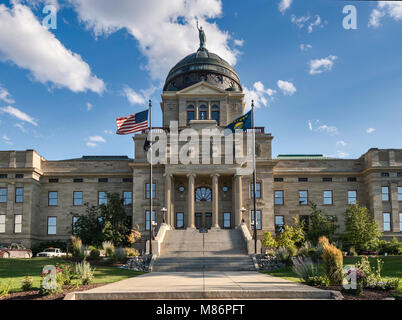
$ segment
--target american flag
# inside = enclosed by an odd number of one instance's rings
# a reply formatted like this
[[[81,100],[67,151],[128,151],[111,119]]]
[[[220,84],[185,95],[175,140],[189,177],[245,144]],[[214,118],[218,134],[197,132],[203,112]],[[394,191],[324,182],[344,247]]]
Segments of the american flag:
[[[148,110],[146,110],[130,116],[126,117],[121,117],[116,119],[117,126],[117,130],[116,134],[123,135],[134,133],[144,130],[148,127]]]

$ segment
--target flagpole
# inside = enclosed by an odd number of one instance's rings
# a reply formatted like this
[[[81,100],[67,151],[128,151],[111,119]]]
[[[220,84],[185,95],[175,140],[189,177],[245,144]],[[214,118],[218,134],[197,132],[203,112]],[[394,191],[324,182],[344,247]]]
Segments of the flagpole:
[[[253,142],[252,146],[253,150],[252,149],[253,161],[253,196],[254,216],[254,240],[255,254],[257,254],[257,221],[256,200],[256,173],[255,152],[255,127],[254,106],[254,100],[252,100],[252,118],[253,138]]]
[[[150,226],[149,230],[150,246],[150,255],[152,255],[152,250],[153,230],[152,232],[153,227],[152,222],[153,222],[152,218],[153,212],[153,182],[152,161],[152,100],[149,100],[149,129],[150,143],[150,147],[149,151],[151,152],[150,155],[150,166],[149,177],[150,197],[150,205],[149,203],[150,209]]]

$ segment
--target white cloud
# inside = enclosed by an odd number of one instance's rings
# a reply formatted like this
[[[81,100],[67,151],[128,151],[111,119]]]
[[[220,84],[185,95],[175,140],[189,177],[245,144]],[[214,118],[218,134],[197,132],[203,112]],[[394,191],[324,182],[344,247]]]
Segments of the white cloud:
[[[369,134],[370,134],[374,132],[375,131],[377,130],[374,128],[369,128],[365,131]]]
[[[236,39],[235,38],[234,43],[235,45],[241,47],[244,45],[244,40]]]
[[[13,145],[13,144],[10,138],[5,135],[4,134],[2,138],[7,145]]]
[[[338,146],[346,146],[347,144],[345,141],[341,140],[339,141],[337,141],[336,144]]]
[[[196,28],[196,21],[197,17],[207,36],[207,48],[220,56],[234,66],[239,52],[231,47],[233,40],[228,32],[220,30],[216,23],[207,20],[219,18],[222,14],[222,0],[181,0],[167,1],[153,0],[143,1],[121,0],[116,1],[104,0],[69,0],[73,5],[79,16],[79,20],[85,24],[88,29],[93,30],[95,36],[108,35],[122,29],[127,30],[130,35],[138,41],[139,49],[148,58],[146,67],[149,71],[153,80],[164,80],[169,70],[182,58],[198,49],[198,32]]]
[[[104,130],[104,133],[107,134],[114,134],[114,132],[110,130]]]
[[[296,89],[293,83],[287,81],[279,80],[278,80],[277,84],[280,89],[284,95],[287,95],[292,96],[296,91]]]
[[[330,126],[323,124],[325,125],[321,125],[315,130],[317,131],[330,133],[328,134],[338,134],[338,128],[334,126]]]
[[[312,45],[310,44],[300,44],[300,50],[303,51],[309,51],[307,50],[312,49]]]
[[[21,130],[21,132],[26,133],[28,133],[28,131],[24,126],[24,125],[19,123],[15,123],[14,126],[15,127]]]
[[[302,28],[307,27],[308,33],[312,33],[315,27],[324,28],[324,24],[328,23],[326,21],[322,22],[322,18],[318,15],[310,16],[302,16],[298,17],[292,14],[291,18],[291,22],[296,25],[300,29],[304,29]]]
[[[85,144],[89,147],[95,147],[98,145],[96,143],[88,142]]]
[[[378,28],[377,27],[381,26],[381,22],[380,21],[383,17],[388,16],[393,19],[397,21],[401,21],[402,19],[402,3],[397,1],[381,1],[383,2],[379,2],[377,8],[373,9],[371,13],[368,25],[370,27]]]
[[[279,10],[282,14],[286,13],[284,12],[289,9],[293,1],[294,0],[281,0],[279,4],[278,5]]]
[[[16,102],[12,99],[10,94],[7,89],[4,88],[0,86],[0,100],[1,100],[9,104],[12,104]]]
[[[244,86],[245,100],[246,105],[245,110],[247,111],[251,109],[251,101],[254,100],[255,107],[261,107],[262,105],[266,107],[269,106],[270,103],[273,99],[274,94],[275,95],[276,91],[272,89],[268,88],[266,90],[262,82],[258,81],[259,82],[255,82],[252,89],[249,89],[245,87]]]
[[[32,118],[32,117],[18,109],[11,106],[7,106],[7,107],[0,108],[0,112],[1,111],[17,118],[20,120],[31,123],[32,125],[36,126],[38,125],[35,119]]]
[[[310,75],[319,74],[325,71],[329,71],[333,69],[334,62],[337,58],[337,56],[331,55],[328,56],[328,57],[320,59],[316,59],[310,60],[309,65],[310,69],[309,71]]]
[[[125,87],[124,90],[124,94],[128,100],[130,104],[134,105],[136,104],[140,104],[145,105],[146,101],[144,95],[138,93],[132,89],[128,87]]]
[[[309,119],[308,123],[308,127],[311,132],[313,129],[312,123]]]
[[[0,6],[0,59],[6,61],[11,61],[21,68],[29,70],[33,79],[44,84],[49,83],[56,87],[65,87],[74,92],[81,92],[90,90],[100,94],[106,89],[103,81],[92,74],[89,65],[82,60],[81,56],[65,48],[61,42],[48,30],[42,26],[29,7],[14,1],[13,7],[9,8],[2,4]]]
[[[92,104],[88,102],[86,106],[87,106],[87,111],[89,111],[93,109],[93,105]]]
[[[88,142],[87,141],[86,146],[91,147],[95,147],[99,144],[97,143],[106,143],[106,140],[101,136],[89,136],[91,137],[87,138]]]
[[[351,155],[349,153],[342,151],[338,150],[336,154],[335,153],[334,157],[339,158],[347,158]]]

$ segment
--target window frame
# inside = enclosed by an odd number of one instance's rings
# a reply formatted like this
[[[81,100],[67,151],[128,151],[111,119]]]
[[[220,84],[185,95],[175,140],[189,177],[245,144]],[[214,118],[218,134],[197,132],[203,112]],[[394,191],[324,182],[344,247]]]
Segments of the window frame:
[[[21,214],[14,214],[14,234],[18,234],[22,233],[23,223],[23,215]],[[20,217],[21,220],[18,224],[17,221],[17,217]],[[20,226],[20,231],[17,231],[17,226]]]
[[[257,217],[256,217],[257,222],[256,224],[257,230],[262,230],[262,211],[261,209],[257,209],[256,211],[257,213]],[[254,230],[253,225],[252,227],[251,223],[253,220],[253,218],[254,210],[251,210],[250,217],[250,224],[251,230]]]
[[[399,215],[399,226],[401,232],[402,230],[402,212],[400,212]]]
[[[231,212],[224,212],[223,215],[223,228],[226,229],[231,229],[232,227],[232,216]],[[229,221],[229,225],[227,226],[226,227],[225,222],[226,222]],[[227,214],[229,216],[229,220],[226,219]]]
[[[331,206],[334,205],[334,197],[333,190],[324,190],[323,193],[323,205],[327,206]],[[326,192],[330,192],[331,194],[330,203],[325,203],[325,200],[330,198],[328,197],[326,197],[325,194]]]
[[[57,235],[57,217],[55,216],[48,216],[47,219],[47,235]],[[55,233],[49,233],[49,227],[55,227]],[[55,223],[54,225],[50,225],[49,222],[50,218],[51,219],[53,218],[55,219]]]
[[[390,187],[388,186],[381,186],[381,190],[382,202],[389,202],[390,200]],[[386,188],[387,192],[385,194],[384,191]],[[384,197],[386,194],[386,199],[384,199]]]
[[[107,202],[107,192],[105,191],[98,191],[98,206],[103,205],[101,204],[105,204],[106,206]],[[106,202],[104,203],[100,203],[100,198],[101,200],[100,194],[103,193],[105,194],[105,198]]]
[[[2,234],[6,233],[6,225],[7,215],[5,214],[0,214],[0,234]],[[5,221],[2,221],[3,220]]]
[[[150,231],[150,226],[151,228],[150,220],[146,218],[150,216],[149,215],[150,210],[145,210],[145,216],[144,225],[145,231]],[[156,223],[156,210],[152,210],[152,221],[155,221]],[[147,221],[149,225],[149,227],[147,227],[147,226]]]
[[[83,206],[83,191],[73,191],[73,206]],[[77,204],[76,205],[75,200],[78,199],[80,198],[76,198],[75,195],[77,193],[81,193],[81,204]]]
[[[7,187],[1,187],[0,190],[0,203],[7,203],[8,189]],[[3,190],[5,190],[5,194],[1,194],[2,189]],[[2,199],[4,196],[4,201],[2,201]]]
[[[131,206],[133,203],[133,192],[131,191],[123,191],[123,205],[126,206]],[[130,194],[130,203],[126,203],[126,199],[125,194],[128,193]]]
[[[175,228],[178,229],[184,229],[184,212],[183,212],[180,211],[175,213]],[[182,222],[182,226],[180,226],[179,227],[178,222],[180,219],[178,219],[179,215],[183,216],[182,217],[181,222]]]
[[[48,191],[48,207],[57,207],[58,205],[58,191]],[[51,204],[51,200],[54,200],[54,198],[51,198],[50,195],[55,193],[56,195],[56,204]]]
[[[402,202],[402,186],[397,186],[398,202]]]
[[[256,199],[262,199],[262,182],[260,181],[256,181]],[[254,184],[252,181],[250,184],[250,198],[252,199],[254,198],[253,187],[254,189]],[[259,195],[258,193],[259,191]]]
[[[284,190],[274,190],[274,205],[282,205],[283,207],[284,203]],[[281,197],[276,197],[277,192],[280,192],[282,194]],[[281,203],[276,203],[276,199],[281,199]]]
[[[386,232],[391,232],[392,228],[392,226],[391,213],[389,212],[383,212],[383,231]],[[389,219],[389,221],[386,221],[385,218],[387,215]],[[388,228],[386,230],[386,224],[388,224]]]
[[[280,234],[284,231],[285,221],[285,216],[283,215],[274,215],[274,224],[275,234],[279,235]],[[282,224],[277,223],[277,218],[282,218]],[[280,226],[281,229],[280,230],[278,226]]]
[[[156,181],[155,180],[152,184],[152,198],[155,199],[156,199],[157,193],[156,185]],[[150,199],[150,194],[149,192],[149,197],[147,193],[148,193],[148,186],[150,185],[149,182],[146,182],[145,185],[145,199]]]
[[[301,206],[307,206],[309,201],[309,194],[308,190],[300,190],[298,191],[299,195],[298,199],[298,204]],[[302,192],[306,192],[307,196],[305,197],[301,197],[300,193]],[[306,203],[301,203],[300,199],[302,198],[306,198]]]
[[[24,187],[16,187],[15,190],[15,203],[23,203],[24,201]],[[22,190],[22,194],[20,195],[18,195],[18,190]],[[21,197],[21,201],[17,201],[18,197]]]
[[[347,193],[347,199],[348,205],[357,204],[357,190],[348,190]],[[354,192],[355,193],[354,202],[354,203],[349,200],[353,198],[349,196],[350,191],[351,192]]]

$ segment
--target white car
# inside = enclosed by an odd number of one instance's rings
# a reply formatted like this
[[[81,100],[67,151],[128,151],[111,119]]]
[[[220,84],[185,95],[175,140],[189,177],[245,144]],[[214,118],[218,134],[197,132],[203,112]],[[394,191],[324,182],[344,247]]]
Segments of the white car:
[[[66,253],[64,253],[58,248],[48,248],[43,251],[38,253],[36,256],[39,257],[65,257],[66,255]]]

